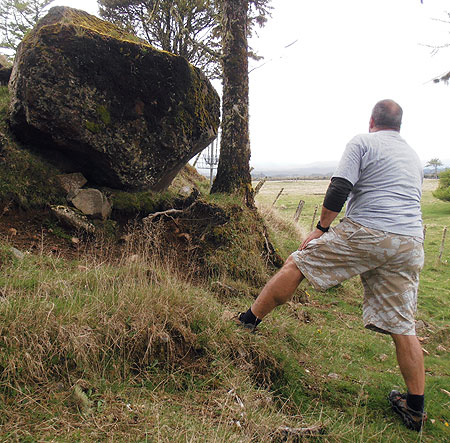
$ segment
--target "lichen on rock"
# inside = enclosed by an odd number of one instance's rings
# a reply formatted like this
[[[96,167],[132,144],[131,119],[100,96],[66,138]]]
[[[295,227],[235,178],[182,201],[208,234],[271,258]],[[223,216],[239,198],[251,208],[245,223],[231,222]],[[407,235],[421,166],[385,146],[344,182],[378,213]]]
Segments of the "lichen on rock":
[[[219,96],[205,76],[183,58],[154,48],[149,44],[113,25],[81,11],[65,7],[54,7],[37,25],[22,42],[18,50],[10,83],[11,97],[11,126],[18,137],[48,153],[52,160],[64,166],[67,172],[80,171],[93,183],[126,190],[162,190],[167,188],[181,168],[216,137],[219,123]]]

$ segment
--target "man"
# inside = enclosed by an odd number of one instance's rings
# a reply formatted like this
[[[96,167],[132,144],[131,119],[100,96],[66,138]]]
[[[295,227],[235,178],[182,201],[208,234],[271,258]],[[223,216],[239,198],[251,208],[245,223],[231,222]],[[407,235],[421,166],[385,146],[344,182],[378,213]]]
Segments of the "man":
[[[325,290],[359,274],[364,288],[363,318],[365,327],[392,336],[396,349],[397,360],[408,390],[406,395],[393,390],[388,397],[394,411],[398,413],[408,428],[420,431],[426,418],[424,410],[424,392],[425,376],[422,350],[415,333],[414,315],[416,310],[419,273],[423,265],[423,233],[420,204],[423,175],[421,162],[416,154],[399,134],[402,117],[402,108],[392,100],[382,100],[375,105],[369,122],[369,134],[358,135],[350,141],[332,178],[325,197],[320,219],[315,230],[308,235],[297,251],[290,256],[280,271],[270,280],[247,312],[239,314],[237,319],[239,324],[254,329],[264,317],[276,307],[288,301],[304,277],[318,290]],[[330,229],[330,225],[340,212],[348,197],[346,216],[335,228]]]

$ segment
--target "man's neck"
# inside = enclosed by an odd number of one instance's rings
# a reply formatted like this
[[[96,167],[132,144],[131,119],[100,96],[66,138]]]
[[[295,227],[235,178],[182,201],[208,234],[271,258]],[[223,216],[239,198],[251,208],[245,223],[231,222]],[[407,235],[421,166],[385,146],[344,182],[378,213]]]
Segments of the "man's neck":
[[[401,131],[397,128],[390,127],[386,126],[375,126],[371,128],[370,128],[369,132],[371,133],[375,132],[384,131],[392,131],[399,132]]]

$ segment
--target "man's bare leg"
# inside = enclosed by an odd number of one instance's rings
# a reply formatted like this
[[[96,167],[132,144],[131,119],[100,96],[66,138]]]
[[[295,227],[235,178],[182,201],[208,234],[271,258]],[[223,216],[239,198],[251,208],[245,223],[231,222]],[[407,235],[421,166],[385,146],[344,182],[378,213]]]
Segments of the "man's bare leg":
[[[415,395],[424,395],[425,381],[425,377],[423,353],[421,346],[416,336],[411,336],[391,334],[395,344],[396,348],[397,359],[401,372],[406,384],[409,393]]]
[[[273,276],[265,286],[251,307],[251,310],[258,319],[262,319],[276,307],[290,300],[297,287],[304,277],[291,256],[290,256],[278,273]]]

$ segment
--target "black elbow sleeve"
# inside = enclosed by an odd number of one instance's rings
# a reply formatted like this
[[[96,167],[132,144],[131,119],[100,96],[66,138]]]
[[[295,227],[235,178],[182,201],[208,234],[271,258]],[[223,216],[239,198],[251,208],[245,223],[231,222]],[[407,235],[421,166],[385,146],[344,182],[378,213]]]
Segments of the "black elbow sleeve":
[[[327,209],[334,212],[340,212],[353,188],[351,182],[346,179],[339,177],[333,177],[327,191],[324,201],[323,206]]]

